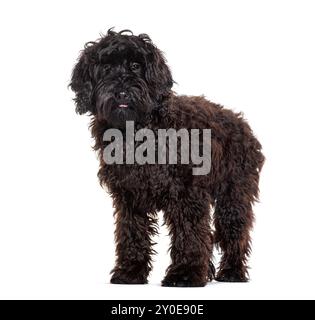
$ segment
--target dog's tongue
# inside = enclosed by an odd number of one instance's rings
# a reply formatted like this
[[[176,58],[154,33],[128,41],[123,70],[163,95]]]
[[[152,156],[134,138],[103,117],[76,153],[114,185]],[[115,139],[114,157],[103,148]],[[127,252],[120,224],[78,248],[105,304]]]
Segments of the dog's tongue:
[[[126,104],[120,104],[119,107],[122,108],[127,108],[129,106]]]

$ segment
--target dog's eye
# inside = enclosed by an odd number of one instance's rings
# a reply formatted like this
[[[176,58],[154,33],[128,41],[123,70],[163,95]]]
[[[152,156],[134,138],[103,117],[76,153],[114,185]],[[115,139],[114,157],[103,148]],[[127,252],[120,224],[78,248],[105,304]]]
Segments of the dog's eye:
[[[140,70],[141,66],[140,64],[136,62],[132,62],[130,65],[131,70],[136,71]]]
[[[103,67],[104,72],[105,71],[109,71],[111,67],[110,64],[104,64]]]

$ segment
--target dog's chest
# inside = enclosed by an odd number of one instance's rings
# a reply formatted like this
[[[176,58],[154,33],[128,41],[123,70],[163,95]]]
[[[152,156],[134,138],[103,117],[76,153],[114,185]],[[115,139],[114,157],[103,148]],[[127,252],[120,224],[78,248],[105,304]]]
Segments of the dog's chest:
[[[119,184],[120,188],[130,191],[136,190],[138,192],[142,190],[150,191],[155,192],[162,192],[166,190],[173,179],[170,174],[169,169],[166,165],[150,165],[146,164],[144,165],[140,165],[136,164],[128,165],[122,164],[124,165],[107,165],[107,171],[109,175],[110,179],[109,183]]]
[[[107,166],[106,179],[106,183],[110,190],[121,195],[127,195],[146,203],[146,205],[150,204],[154,210],[161,210],[171,201],[177,201],[181,194],[185,188],[183,179],[175,173],[177,173],[175,166],[165,165],[138,165],[117,165]]]

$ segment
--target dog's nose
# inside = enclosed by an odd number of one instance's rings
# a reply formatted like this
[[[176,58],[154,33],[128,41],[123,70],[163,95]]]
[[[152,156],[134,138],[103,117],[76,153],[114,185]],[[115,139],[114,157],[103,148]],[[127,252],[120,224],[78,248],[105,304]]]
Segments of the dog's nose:
[[[128,96],[128,94],[124,91],[121,92],[120,91],[118,95],[120,99],[126,99]]]

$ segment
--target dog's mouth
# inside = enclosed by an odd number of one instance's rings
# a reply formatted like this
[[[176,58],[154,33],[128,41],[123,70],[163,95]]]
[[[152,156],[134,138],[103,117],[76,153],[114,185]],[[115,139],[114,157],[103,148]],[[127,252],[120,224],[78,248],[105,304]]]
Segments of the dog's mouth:
[[[121,108],[128,108],[128,104],[119,104],[118,107]]]

